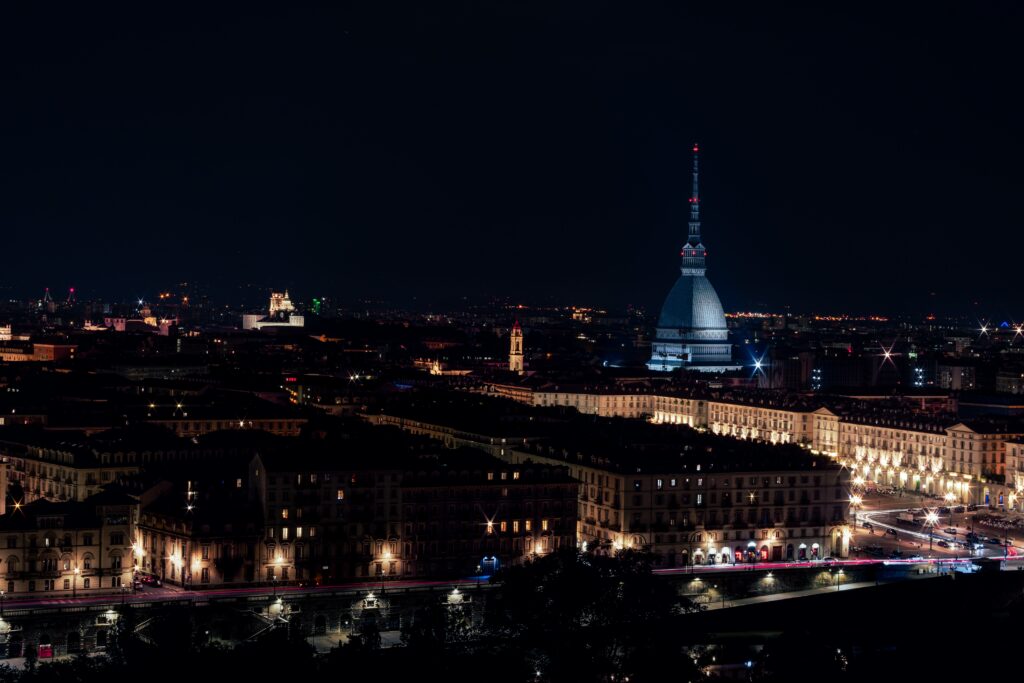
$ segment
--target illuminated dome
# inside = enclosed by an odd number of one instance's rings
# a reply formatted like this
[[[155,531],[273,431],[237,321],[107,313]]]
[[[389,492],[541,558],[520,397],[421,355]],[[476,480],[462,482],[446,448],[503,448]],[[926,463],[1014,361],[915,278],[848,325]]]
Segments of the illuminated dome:
[[[710,282],[705,276],[689,275],[682,275],[677,281],[664,302],[658,322],[657,328],[676,328],[682,333],[702,333],[701,338],[710,339],[727,339],[727,328],[723,309],[717,294]],[[715,333],[710,336],[703,336],[703,333]]]

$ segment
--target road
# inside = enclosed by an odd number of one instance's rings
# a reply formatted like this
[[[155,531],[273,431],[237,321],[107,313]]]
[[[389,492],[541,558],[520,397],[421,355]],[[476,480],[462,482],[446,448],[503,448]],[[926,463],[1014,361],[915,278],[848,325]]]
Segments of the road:
[[[926,554],[943,558],[964,556],[971,557],[1006,558],[1010,559],[1024,555],[1024,547],[1012,544],[995,544],[984,542],[982,548],[976,550],[970,547],[958,547],[966,542],[966,537],[971,527],[958,525],[952,526],[948,523],[949,514],[942,514],[934,529],[921,525],[900,524],[896,515],[916,508],[894,507],[859,512],[853,543],[860,546],[871,545],[891,546],[895,543],[897,549],[910,554]],[[952,547],[941,547],[939,541],[959,544]],[[946,528],[956,528],[956,534],[945,532]],[[993,533],[978,533],[985,538],[992,537]],[[872,529],[865,529],[865,523],[870,524]],[[967,516],[961,513],[961,519]]]
[[[50,598],[37,596],[22,598],[12,598],[6,595],[3,601],[4,613],[16,613],[21,610],[32,609],[79,607],[113,606],[121,604],[147,604],[167,602],[206,602],[210,600],[234,598],[249,598],[298,597],[310,595],[354,594],[401,590],[460,589],[472,588],[478,584],[487,585],[489,577],[474,577],[454,580],[390,580],[386,582],[355,582],[339,584],[301,587],[297,586],[229,588],[189,591],[166,588],[144,588],[134,592],[129,591],[121,594],[67,598]]]

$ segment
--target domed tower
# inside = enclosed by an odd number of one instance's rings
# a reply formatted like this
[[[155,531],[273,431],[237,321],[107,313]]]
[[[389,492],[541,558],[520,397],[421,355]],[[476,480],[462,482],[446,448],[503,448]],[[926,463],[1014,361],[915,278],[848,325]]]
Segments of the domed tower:
[[[664,302],[657,325],[648,368],[655,371],[672,371],[682,367],[713,372],[719,372],[739,368],[732,361],[732,351],[722,305],[715,290],[705,275],[707,251],[702,242],[700,231],[698,172],[698,144],[693,149],[692,194],[689,200],[690,212],[688,238],[681,251],[681,275]]]

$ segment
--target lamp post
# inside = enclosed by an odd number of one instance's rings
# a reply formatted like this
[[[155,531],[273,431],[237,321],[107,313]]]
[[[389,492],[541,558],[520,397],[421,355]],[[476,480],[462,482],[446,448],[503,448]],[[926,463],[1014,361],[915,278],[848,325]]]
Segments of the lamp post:
[[[955,528],[954,517],[954,507],[957,501],[957,495],[951,491],[948,491],[944,497],[946,504],[950,511],[950,526]]]
[[[844,574],[844,570],[840,568],[836,574],[836,578],[837,592],[841,589],[841,581]]]
[[[939,519],[938,515],[935,511],[931,511],[926,514],[925,523],[930,526],[929,537],[929,552],[932,552],[932,547],[934,532],[934,528]]]
[[[858,517],[857,513],[858,509],[863,502],[863,498],[858,494],[852,494],[850,497],[850,504],[853,509],[854,513],[854,529],[858,528],[857,527],[858,521]]]
[[[6,591],[0,589],[0,619],[2,619],[4,614],[3,609],[3,605],[6,595]]]
[[[77,577],[81,571],[76,565],[73,570],[72,584],[73,588],[73,600],[77,595]]]

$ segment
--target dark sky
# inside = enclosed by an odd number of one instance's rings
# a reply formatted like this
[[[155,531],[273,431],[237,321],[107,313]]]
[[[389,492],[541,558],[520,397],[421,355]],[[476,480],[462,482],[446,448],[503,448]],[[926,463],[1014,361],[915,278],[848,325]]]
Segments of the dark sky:
[[[438,302],[467,294],[614,306],[634,303],[657,307],[678,273],[678,250],[685,237],[691,142],[702,145],[702,198],[711,277],[727,309],[955,311],[1024,318],[1020,276],[1024,147],[1021,83],[1024,24],[1017,2],[920,3],[894,14],[894,4],[758,3],[759,11],[726,11],[724,2],[690,10],[684,3],[542,2],[387,3],[377,1],[325,9],[225,10],[139,2],[107,12],[94,3],[69,3],[61,12],[44,2],[0,9],[0,178],[1,284],[27,296],[47,285],[119,297],[146,295],[181,279],[199,279],[222,291],[232,283],[288,284],[300,300],[319,294]]]

